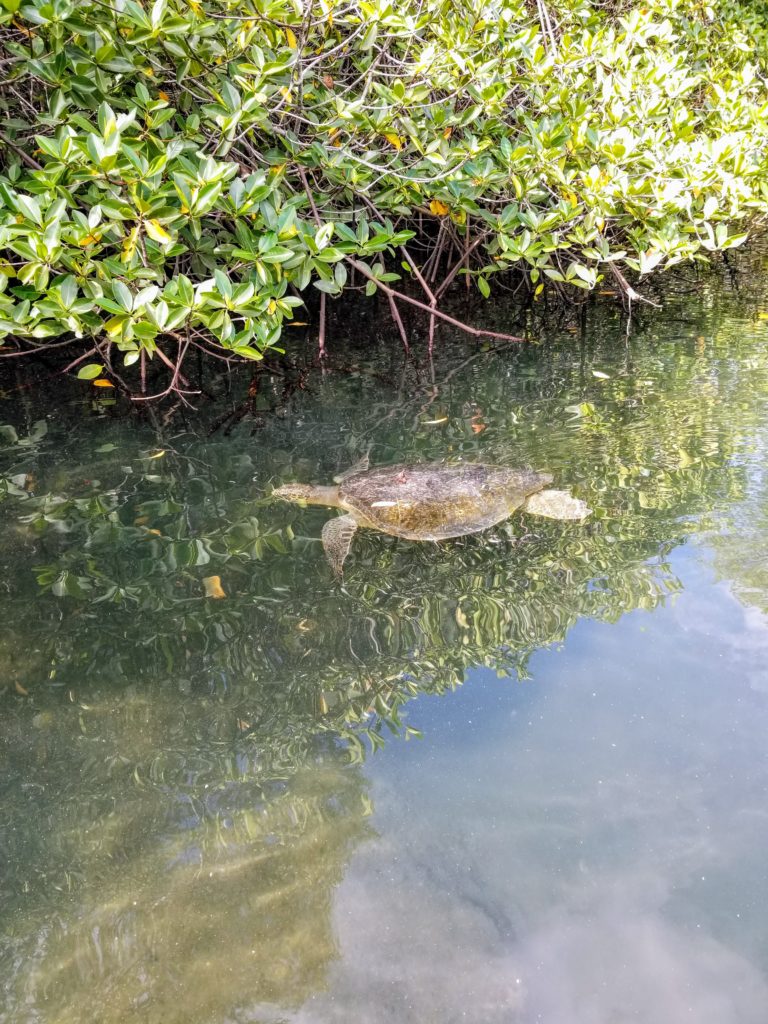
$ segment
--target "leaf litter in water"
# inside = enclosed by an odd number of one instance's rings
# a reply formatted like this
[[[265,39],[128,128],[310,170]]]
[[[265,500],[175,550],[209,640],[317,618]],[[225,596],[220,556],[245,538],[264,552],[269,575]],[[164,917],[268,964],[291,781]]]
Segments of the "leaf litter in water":
[[[225,598],[226,594],[221,584],[221,579],[219,575],[215,575],[202,579],[206,598],[217,599]]]

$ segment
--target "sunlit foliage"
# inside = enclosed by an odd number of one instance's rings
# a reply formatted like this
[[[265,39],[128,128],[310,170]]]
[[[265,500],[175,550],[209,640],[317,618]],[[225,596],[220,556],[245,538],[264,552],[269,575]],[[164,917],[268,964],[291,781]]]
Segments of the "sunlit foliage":
[[[529,289],[575,296],[605,279],[630,297],[644,273],[741,244],[768,202],[766,118],[768,102],[754,35],[764,18],[756,8],[745,21],[738,6],[679,0],[600,4],[585,0],[402,3],[275,0],[154,1],[0,0],[0,336],[23,352],[49,347],[57,339],[81,339],[75,364],[85,379],[114,381],[125,367],[152,358],[167,365],[169,391],[183,388],[182,360],[192,347],[251,360],[286,342],[284,328],[310,289],[334,297],[350,286],[413,288],[429,308],[460,275],[487,298],[501,275],[521,272]]]

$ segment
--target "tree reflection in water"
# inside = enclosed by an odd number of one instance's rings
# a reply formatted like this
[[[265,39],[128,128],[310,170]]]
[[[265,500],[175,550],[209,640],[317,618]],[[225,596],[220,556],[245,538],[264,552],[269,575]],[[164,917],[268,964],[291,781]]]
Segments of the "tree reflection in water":
[[[715,281],[702,285],[697,308],[679,300],[693,329],[656,339],[652,328],[627,347],[615,324],[595,320],[594,336],[476,359],[445,343],[433,386],[409,369],[396,393],[381,386],[390,369],[361,359],[356,372],[313,377],[310,390],[292,399],[287,419],[272,420],[254,437],[245,421],[229,434],[70,421],[66,409],[43,430],[21,423],[3,451],[8,529],[4,536],[7,685],[1,758],[6,818],[15,824],[2,833],[5,908],[0,948],[8,1007],[0,1021],[122,1019],[135,1010],[147,1021],[223,1020],[258,1002],[296,1008],[322,987],[336,951],[331,916],[333,892],[355,850],[373,831],[361,759],[390,732],[408,736],[408,702],[424,693],[442,693],[462,684],[468,668],[483,664],[522,680],[531,653],[563,640],[582,616],[614,621],[631,608],[652,609],[680,588],[666,561],[669,552],[751,491],[748,463],[740,456],[759,423],[768,386],[768,359],[757,327],[750,333]],[[450,457],[549,469],[595,510],[587,524],[545,522],[519,515],[497,530],[442,545],[412,544],[370,533],[358,537],[341,588],[333,583],[318,542],[325,511],[269,503],[269,488],[280,479],[326,481],[368,447],[375,463]],[[207,598],[203,580],[218,576],[224,599]]]

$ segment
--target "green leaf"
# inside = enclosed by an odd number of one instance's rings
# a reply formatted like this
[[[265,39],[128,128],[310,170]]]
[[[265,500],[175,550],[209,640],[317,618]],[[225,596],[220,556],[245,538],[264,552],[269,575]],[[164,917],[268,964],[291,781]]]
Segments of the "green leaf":
[[[78,379],[87,380],[92,380],[101,376],[104,372],[104,366],[101,364],[90,363],[85,365],[80,368],[77,374]]]
[[[263,353],[257,349],[247,345],[242,345],[233,349],[234,354],[250,360],[260,360],[264,358]]]
[[[334,227],[334,223],[326,223],[317,230],[314,237],[315,244],[319,250],[324,249],[328,244],[333,234]]]
[[[133,297],[130,290],[122,281],[114,280],[112,283],[112,289],[114,297],[126,312],[131,312],[133,308]]]
[[[67,308],[71,308],[77,297],[77,285],[75,279],[72,275],[68,275],[61,282],[59,286],[59,290],[61,297],[62,304]]]
[[[39,204],[35,198],[21,194],[16,194],[15,199],[16,208],[28,219],[38,225],[42,225],[42,216]]]
[[[226,299],[231,299],[233,294],[232,283],[224,272],[219,269],[214,269],[214,279],[219,293]]]

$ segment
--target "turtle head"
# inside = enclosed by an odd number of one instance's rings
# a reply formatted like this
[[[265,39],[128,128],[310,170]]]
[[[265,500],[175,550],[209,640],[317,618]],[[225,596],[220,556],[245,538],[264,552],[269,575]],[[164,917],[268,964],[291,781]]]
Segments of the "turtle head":
[[[295,483],[281,485],[272,491],[272,497],[293,502],[307,502],[313,489],[311,485]]]
[[[318,504],[334,506],[338,505],[338,486],[327,487],[298,483],[288,483],[275,488],[272,493],[272,497],[292,502],[304,504]]]

